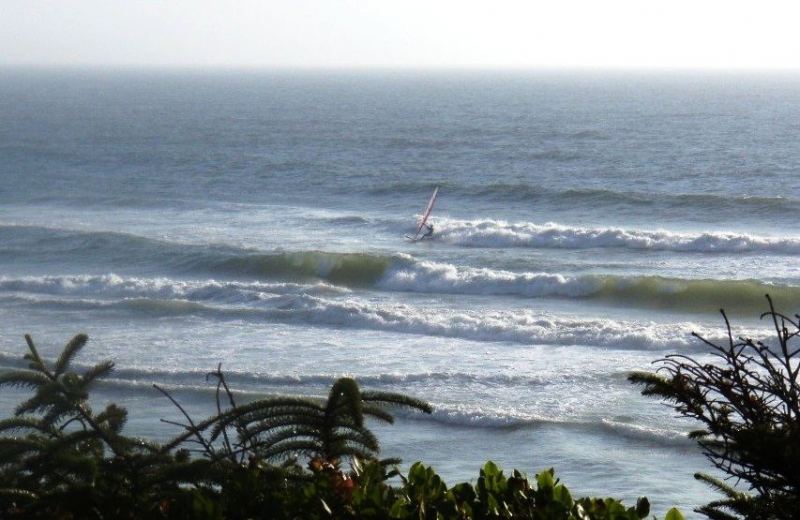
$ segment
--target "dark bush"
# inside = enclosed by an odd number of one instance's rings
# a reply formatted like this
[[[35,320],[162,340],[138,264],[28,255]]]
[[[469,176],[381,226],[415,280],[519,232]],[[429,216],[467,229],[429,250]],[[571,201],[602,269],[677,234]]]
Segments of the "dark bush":
[[[113,404],[96,413],[87,400],[93,383],[113,371],[113,364],[105,361],[81,373],[70,372],[70,363],[87,341],[85,334],[70,340],[58,360],[50,364],[41,359],[33,342],[27,335],[29,369],[0,373],[0,385],[30,388],[34,395],[18,406],[13,417],[0,421],[0,518],[95,519],[312,519],[335,518],[360,519],[449,519],[640,520],[650,513],[646,498],[627,508],[616,499],[573,498],[565,486],[556,480],[552,470],[542,472],[531,482],[516,470],[508,477],[490,461],[483,468],[475,485],[466,482],[449,488],[432,469],[416,462],[405,476],[392,466],[397,460],[378,460],[379,442],[365,424],[365,417],[393,422],[388,406],[404,406],[430,414],[428,404],[400,394],[362,391],[353,379],[343,378],[335,381],[326,400],[276,396],[243,404],[237,403],[219,367],[208,375],[215,380],[217,413],[202,421],[194,421],[168,392],[158,388],[183,413],[183,422],[165,421],[184,430],[164,445],[121,434],[128,412]],[[671,509],[666,520],[681,520],[680,512]]]
[[[800,381],[800,347],[795,340],[800,334],[800,316],[789,317],[776,311],[768,295],[769,309],[760,317],[769,319],[775,330],[775,343],[771,345],[749,338],[734,338],[729,321],[722,311],[727,329],[728,342],[719,345],[699,337],[719,360],[713,364],[702,364],[690,356],[674,354],[662,359],[657,373],[637,373],[630,376],[630,381],[644,386],[643,394],[660,397],[673,404],[680,415],[700,421],[702,428],[691,433],[712,463],[736,482],[745,482],[752,494],[743,494],[724,482],[702,474],[695,475],[720,491],[726,496],[697,510],[712,519],[797,519],[800,511]]]

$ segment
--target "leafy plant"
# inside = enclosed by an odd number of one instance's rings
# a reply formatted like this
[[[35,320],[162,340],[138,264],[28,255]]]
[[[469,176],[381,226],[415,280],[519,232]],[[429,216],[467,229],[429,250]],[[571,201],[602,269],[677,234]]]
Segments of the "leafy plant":
[[[211,459],[228,458],[241,461],[246,456],[271,461],[304,457],[311,461],[338,465],[342,458],[355,457],[366,459],[376,458],[379,452],[379,439],[364,425],[365,418],[369,417],[393,424],[394,418],[385,406],[402,406],[431,414],[431,407],[422,401],[401,394],[382,392],[362,392],[356,381],[350,378],[341,378],[334,382],[326,401],[295,397],[271,397],[254,401],[243,405],[237,405],[219,368],[211,375],[218,379],[217,395],[218,413],[196,425],[184,411],[187,423],[181,425],[186,431],[165,445],[167,449],[177,446],[191,439],[202,447],[202,452]],[[227,394],[230,407],[223,411],[220,405],[221,389]],[[178,403],[173,399],[174,403],[183,411]]]
[[[0,511],[16,511],[27,516],[49,517],[65,510],[90,518],[129,511],[133,514],[144,514],[158,507],[153,497],[178,488],[176,481],[164,480],[157,470],[165,464],[178,462],[171,457],[163,455],[154,443],[120,435],[128,415],[126,410],[111,403],[98,414],[93,411],[88,402],[89,391],[96,381],[113,371],[113,363],[105,360],[80,374],[70,370],[70,363],[89,339],[81,333],[68,342],[59,358],[51,366],[43,360],[30,336],[25,336],[29,351],[24,357],[29,363],[28,369],[10,371],[0,374],[0,385],[33,389],[34,395],[17,406],[14,417],[0,421],[0,466]]]
[[[491,461],[482,468],[476,484],[462,483],[450,488],[433,469],[418,462],[404,475],[391,465],[397,460],[379,460],[379,442],[365,424],[367,418],[393,422],[387,407],[400,406],[431,413],[428,404],[401,394],[362,391],[354,380],[345,377],[334,382],[326,399],[272,397],[243,404],[236,401],[219,366],[209,375],[216,383],[216,415],[196,422],[168,392],[158,387],[183,415],[184,422],[164,421],[184,429],[174,440],[162,445],[123,435],[127,411],[112,404],[96,414],[89,405],[89,393],[94,383],[114,370],[111,362],[102,362],[80,373],[70,370],[71,362],[88,340],[84,334],[73,337],[55,363],[45,363],[27,335],[29,368],[0,373],[0,385],[33,389],[33,396],[17,406],[14,417],[0,421],[0,518],[106,518],[230,519],[431,519],[640,520],[650,513],[646,498],[627,508],[616,499],[574,498],[551,470],[539,473],[533,482],[516,470],[508,477]],[[683,519],[675,509],[667,514],[667,520]],[[389,483],[394,476],[399,476],[399,486]],[[349,471],[341,467],[349,460]]]
[[[17,406],[14,417],[0,421],[0,513],[47,517],[67,512],[88,518],[161,515],[173,518],[218,517],[223,510],[259,510],[266,503],[285,501],[288,480],[299,483],[322,478],[341,487],[349,481],[339,468],[342,458],[377,459],[380,442],[365,425],[366,416],[390,423],[395,419],[386,406],[404,406],[430,413],[428,404],[401,394],[362,391],[354,380],[344,377],[333,384],[327,400],[281,397],[271,397],[238,406],[220,368],[208,375],[217,380],[217,413],[202,422],[195,422],[169,393],[158,387],[182,412],[186,422],[164,421],[182,427],[185,431],[164,445],[122,435],[128,411],[113,404],[96,414],[89,404],[89,392],[96,381],[111,373],[114,364],[106,360],[80,373],[70,370],[70,364],[89,339],[83,334],[73,337],[53,364],[43,361],[31,337],[26,335],[28,368],[0,373],[0,385],[31,389],[34,395]],[[296,464],[299,457],[307,458],[309,471]],[[380,462],[383,467],[399,461],[389,459]],[[284,464],[272,464],[283,458]]]
[[[508,478],[494,462],[487,462],[481,470],[476,484],[461,483],[449,489],[439,476],[431,468],[419,463],[413,465],[398,492],[398,496],[390,510],[391,517],[400,519],[441,518],[476,519],[505,519],[520,518],[542,520],[641,520],[649,515],[649,503],[646,498],[640,498],[635,507],[625,507],[620,501],[610,498],[603,499],[587,498],[574,499],[568,489],[556,479],[552,468],[535,475],[534,483],[515,469]],[[665,518],[672,520],[682,520],[683,516],[675,509],[671,509]]]

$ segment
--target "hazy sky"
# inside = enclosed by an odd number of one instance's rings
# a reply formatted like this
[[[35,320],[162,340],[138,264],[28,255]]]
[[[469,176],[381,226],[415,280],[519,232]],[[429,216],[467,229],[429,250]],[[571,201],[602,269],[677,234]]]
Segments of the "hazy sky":
[[[209,0],[0,0],[0,64],[86,65],[277,66],[300,67],[496,67],[533,68],[537,67],[774,68],[800,68],[800,2],[767,0],[558,0],[538,1],[402,0],[398,1],[362,0],[213,1]]]

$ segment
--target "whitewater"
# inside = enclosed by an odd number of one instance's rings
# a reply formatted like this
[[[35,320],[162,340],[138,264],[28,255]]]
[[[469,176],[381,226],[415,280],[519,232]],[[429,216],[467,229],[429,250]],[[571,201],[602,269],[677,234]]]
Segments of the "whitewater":
[[[772,326],[759,319],[769,293],[782,311],[797,313],[800,300],[800,207],[798,131],[800,79],[790,76],[637,75],[498,73],[153,72],[149,73],[12,69],[0,79],[0,370],[24,367],[22,334],[31,332],[43,355],[53,359],[70,336],[83,331],[91,338],[78,367],[112,358],[117,368],[97,389],[95,400],[129,407],[128,432],[163,440],[175,433],[176,410],[151,384],[167,388],[198,418],[213,412],[213,390],[204,377],[219,364],[243,400],[274,394],[322,396],[337,377],[354,376],[364,388],[409,393],[433,404],[432,416],[403,412],[393,426],[375,425],[385,455],[433,464],[450,484],[475,477],[485,459],[532,473],[552,466],[576,493],[650,498],[658,515],[674,504],[687,511],[716,497],[691,475],[713,470],[686,434],[696,426],[628,384],[626,376],[673,352],[711,361],[708,349],[694,334],[719,343],[727,338],[719,308],[726,308],[735,335],[768,341]],[[441,187],[433,217],[435,238],[415,243],[405,241],[434,186]],[[14,388],[0,394],[0,413],[9,414],[25,392]]]

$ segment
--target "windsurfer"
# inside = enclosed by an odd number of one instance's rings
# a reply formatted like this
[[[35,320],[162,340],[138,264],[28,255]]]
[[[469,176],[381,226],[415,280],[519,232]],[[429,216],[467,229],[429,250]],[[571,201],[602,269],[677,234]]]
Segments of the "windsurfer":
[[[429,202],[420,216],[416,230],[416,232],[413,236],[407,235],[405,237],[413,242],[426,238],[432,238],[434,228],[432,224],[427,223],[433,209],[439,189],[438,185],[434,189]],[[419,234],[425,230],[424,234]]]

